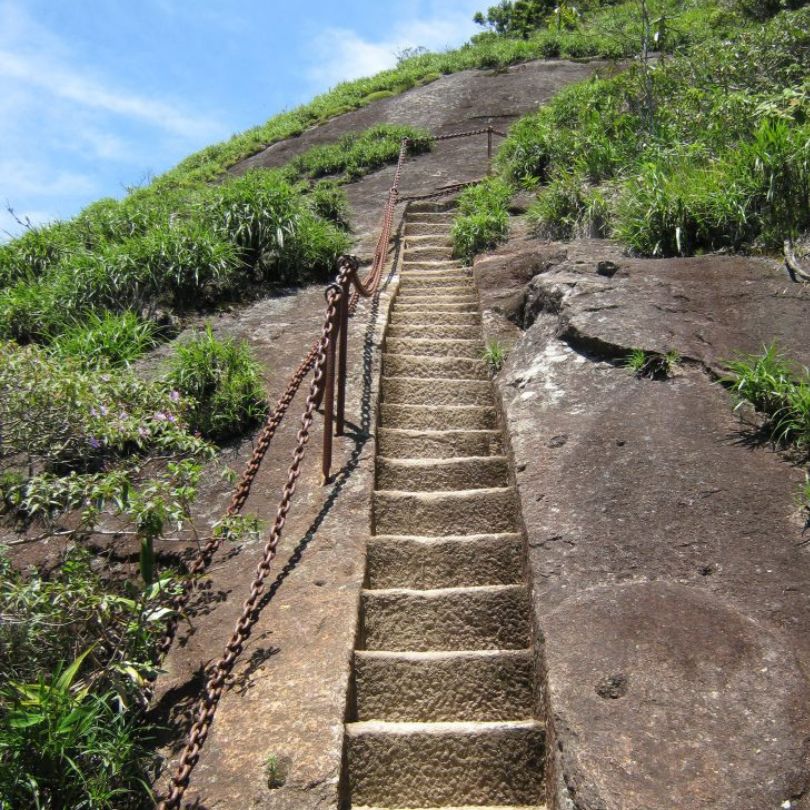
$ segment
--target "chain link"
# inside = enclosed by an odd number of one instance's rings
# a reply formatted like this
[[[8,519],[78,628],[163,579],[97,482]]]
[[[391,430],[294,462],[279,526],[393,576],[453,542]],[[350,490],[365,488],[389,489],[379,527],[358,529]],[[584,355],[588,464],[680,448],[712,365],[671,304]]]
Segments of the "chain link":
[[[158,806],[159,810],[177,810],[188,785],[191,773],[199,759],[200,751],[207,737],[228,676],[244,646],[258,617],[257,605],[264,588],[264,582],[269,573],[287,517],[300,473],[300,468],[308,441],[328,348],[336,325],[337,308],[342,292],[331,291],[320,339],[315,347],[314,373],[297,437],[297,441],[273,527],[264,547],[264,555],[257,567],[248,598],[244,602],[241,615],[227,644],[223,655],[209,670],[209,677],[196,709],[196,715],[172,780],[169,794]],[[343,270],[340,275],[346,278]]]
[[[355,288],[349,300],[349,314],[354,315],[360,295],[367,297],[376,293],[387,258],[402,171],[411,140],[403,138],[392,185],[385,205],[371,269],[362,281],[357,277],[358,261],[350,256],[340,257],[338,277],[326,288],[327,307],[320,338],[302,361],[264,426],[251,456],[244,469],[226,512],[228,517],[241,512],[265,454],[298,389],[313,368],[314,372],[301,421],[296,444],[274,523],[239,618],[219,660],[208,669],[209,676],[195,710],[195,717],[171,782],[168,795],[156,806],[158,810],[178,810],[208,734],[228,677],[259,616],[259,601],[283,531],[296,487],[324,377],[327,352],[336,335],[341,298],[353,283]],[[205,571],[222,542],[222,537],[213,534],[203,546],[188,570],[189,582],[172,602],[173,613],[159,647],[161,657],[167,653],[175,635],[180,616],[187,605],[196,579]],[[440,140],[486,133],[489,128],[435,137]]]

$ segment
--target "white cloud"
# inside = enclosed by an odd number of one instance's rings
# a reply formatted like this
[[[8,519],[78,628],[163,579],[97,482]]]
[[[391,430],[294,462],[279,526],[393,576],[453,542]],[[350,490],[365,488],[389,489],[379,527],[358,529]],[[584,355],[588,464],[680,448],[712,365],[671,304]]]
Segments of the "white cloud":
[[[119,89],[107,86],[102,82],[69,65],[61,64],[47,53],[37,53],[33,54],[14,52],[0,43],[0,76],[12,84],[20,84],[29,89],[43,90],[50,96],[72,102],[84,107],[139,120],[172,134],[188,137],[199,137],[201,132],[219,132],[221,128],[217,123],[203,117],[182,113],[175,104],[124,92]]]
[[[18,160],[0,160],[0,202],[13,198],[13,195],[32,195],[53,196],[91,193],[96,190],[95,182],[90,178],[77,172],[65,171],[52,172],[45,165],[25,162]]]
[[[397,54],[406,49],[420,46],[436,51],[460,45],[479,29],[471,20],[472,12],[465,9],[468,4],[464,2],[465,10],[444,11],[426,19],[403,20],[393,25],[391,35],[379,41],[368,41],[351,29],[331,28],[322,31],[316,36],[309,49],[316,59],[307,72],[310,78],[322,88],[333,85],[339,82],[370,75],[396,66]]]

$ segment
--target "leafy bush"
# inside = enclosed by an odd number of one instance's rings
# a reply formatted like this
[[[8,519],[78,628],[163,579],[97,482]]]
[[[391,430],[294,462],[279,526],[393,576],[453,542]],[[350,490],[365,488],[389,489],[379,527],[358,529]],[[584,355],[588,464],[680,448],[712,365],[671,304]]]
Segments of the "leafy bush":
[[[477,253],[495,246],[506,238],[508,231],[508,213],[507,206],[512,194],[510,187],[503,181],[497,178],[487,178],[479,184],[469,187],[462,192],[458,200],[459,216],[453,221],[452,234],[454,254],[469,263]]]
[[[0,800],[7,808],[86,808],[94,810],[114,810],[134,806],[148,789],[146,769],[150,759],[144,747],[146,727],[137,728],[132,719],[116,709],[110,694],[96,694],[76,679],[83,660],[81,656],[67,666],[59,664],[50,679],[41,674],[35,682],[9,682],[0,688],[0,762]]]
[[[349,226],[349,216],[348,203],[345,193],[336,182],[328,180],[320,180],[313,187],[307,199],[312,211],[318,216],[334,224],[343,230],[347,230]]]
[[[177,347],[168,378],[170,383],[193,401],[188,420],[192,427],[206,437],[220,440],[240,433],[263,418],[268,408],[260,374],[260,367],[251,357],[247,344],[229,339],[221,342],[214,335],[209,325],[204,331],[195,335],[192,339]]]
[[[118,315],[107,312],[103,314],[91,313],[85,322],[65,331],[52,345],[52,349],[57,355],[75,358],[86,367],[119,367],[128,365],[157,344],[157,326],[152,322],[141,320],[133,311],[126,311]]]

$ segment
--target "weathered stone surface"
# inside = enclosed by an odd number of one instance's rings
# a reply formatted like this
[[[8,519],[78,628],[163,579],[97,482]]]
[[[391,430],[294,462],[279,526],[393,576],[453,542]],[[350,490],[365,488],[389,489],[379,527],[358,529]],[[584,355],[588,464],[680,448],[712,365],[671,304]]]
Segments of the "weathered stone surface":
[[[333,142],[348,132],[362,130],[382,122],[425,127],[437,135],[480,128],[490,121],[497,129],[505,129],[520,116],[544,103],[565,85],[588,77],[608,63],[596,61],[586,63],[554,60],[517,65],[502,71],[472,70],[446,76],[426,86],[413,89],[399,96],[380,100],[307,131],[300,136],[276,144],[233,167],[236,174],[258,167],[278,167],[312,146]],[[402,175],[402,195],[426,193],[440,186],[477,179],[486,174],[486,135],[438,142],[432,152],[410,159]],[[353,214],[353,228],[358,238],[358,250],[371,254],[376,237],[381,205],[392,182],[394,169],[389,167],[346,187]],[[426,214],[419,218],[425,222],[441,218],[435,214]]]
[[[633,582],[583,591],[544,616],[545,652],[549,676],[547,686],[565,782],[578,807],[623,808],[776,808],[802,791],[804,780],[801,714],[805,711],[806,694],[800,669],[785,639],[704,589],[669,582]]]
[[[752,430],[733,413],[731,398],[712,378],[736,351],[754,352],[775,338],[800,363],[810,361],[806,324],[810,290],[792,284],[765,260],[721,257],[660,261],[629,259],[608,243],[553,244],[523,241],[481,261],[487,273],[477,271],[487,333],[511,329],[514,348],[496,382],[505,411],[528,538],[535,614],[546,641],[551,735],[556,738],[553,768],[571,793],[559,806],[584,810],[807,807],[810,644],[810,570],[803,519],[794,496],[804,473],[752,438]],[[533,251],[550,265],[526,286],[523,307],[513,311],[514,320],[529,326],[522,334],[497,311],[504,293],[497,266],[507,280],[512,254]],[[662,352],[675,349],[688,358],[667,381],[637,380],[614,359],[635,347]],[[611,279],[597,274],[597,263],[608,259],[620,267]]]

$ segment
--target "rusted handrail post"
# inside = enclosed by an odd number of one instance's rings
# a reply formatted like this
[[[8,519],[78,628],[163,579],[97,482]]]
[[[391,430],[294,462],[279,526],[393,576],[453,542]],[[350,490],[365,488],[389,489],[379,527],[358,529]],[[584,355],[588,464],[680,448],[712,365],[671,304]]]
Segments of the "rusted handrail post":
[[[339,337],[338,333],[341,326],[340,311],[343,295],[338,303],[338,307],[333,318],[332,327],[332,332],[327,349],[326,366],[323,390],[323,408],[324,414],[323,437],[322,472],[322,484],[328,483],[331,471],[334,406],[336,344]],[[330,285],[330,289],[334,289],[334,285]]]
[[[348,340],[349,300],[350,296],[351,276],[342,284],[343,289],[338,312],[338,321],[339,325],[338,338],[337,398],[336,407],[335,432],[337,436],[344,436],[346,388]]]

